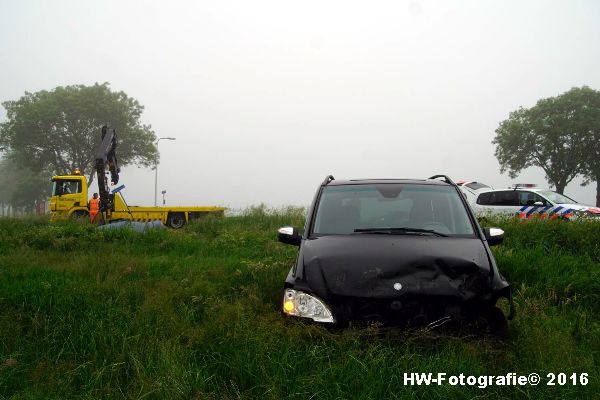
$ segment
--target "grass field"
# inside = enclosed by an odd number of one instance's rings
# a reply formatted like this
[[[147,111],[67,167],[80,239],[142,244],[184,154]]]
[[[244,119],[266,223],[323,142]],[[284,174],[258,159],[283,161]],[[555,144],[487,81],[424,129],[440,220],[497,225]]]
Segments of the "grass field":
[[[420,331],[380,330],[375,326],[332,332],[316,326],[283,319],[279,312],[282,283],[294,259],[296,248],[276,242],[276,228],[286,225],[303,226],[303,211],[292,209],[267,212],[259,206],[233,218],[209,218],[178,231],[161,230],[140,234],[125,230],[102,231],[81,223],[50,224],[40,219],[0,220],[0,398],[232,399],[237,398],[366,398],[482,399],[515,398],[599,398],[600,387],[600,223],[530,222],[495,221],[506,231],[506,241],[493,249],[502,272],[513,286],[518,317],[509,323],[510,338],[502,342],[473,334]],[[543,376],[541,385],[512,387],[404,386],[404,372],[425,372],[473,375],[527,374],[535,372]],[[589,373],[589,384],[546,386],[546,373]]]

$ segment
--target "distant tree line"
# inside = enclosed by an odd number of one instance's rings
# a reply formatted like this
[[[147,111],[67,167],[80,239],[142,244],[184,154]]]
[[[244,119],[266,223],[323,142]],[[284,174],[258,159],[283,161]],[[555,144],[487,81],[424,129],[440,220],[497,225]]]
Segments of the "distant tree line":
[[[131,164],[146,167],[153,166],[157,155],[155,143],[156,137],[150,125],[144,125],[139,121],[144,107],[136,100],[119,91],[112,91],[108,83],[96,84],[91,86],[77,85],[58,87],[50,91],[28,92],[17,101],[6,101],[1,104],[6,109],[7,120],[0,124],[0,148],[2,155],[0,163],[0,216],[7,206],[27,211],[48,197],[51,189],[50,176],[58,174],[70,174],[77,168],[88,177],[89,184],[94,180],[93,164],[96,150],[101,140],[100,132],[103,125],[108,125],[116,129],[119,141],[118,156],[120,166]]]
[[[49,177],[48,174],[34,173],[26,167],[21,167],[10,157],[5,157],[0,160],[0,216],[13,216],[21,214],[29,214],[36,213],[39,207],[40,211],[45,209],[45,202],[50,193]]]
[[[495,154],[500,164],[500,172],[508,172],[510,177],[515,178],[522,169],[534,166],[542,168],[550,185],[558,192],[562,194],[569,183],[577,176],[583,177],[583,185],[596,182],[596,206],[600,206],[600,92],[585,86],[573,89],[557,96],[539,100],[533,107],[527,109],[522,107],[510,113],[509,118],[500,123],[493,142],[496,146]]]
[[[0,215],[5,212],[7,206],[24,210],[32,210],[38,202],[47,198],[51,187],[49,177],[54,174],[67,174],[78,168],[87,175],[90,183],[94,178],[93,164],[96,148],[100,141],[100,129],[104,124],[116,128],[119,136],[118,158],[121,165],[133,164],[146,167],[152,166],[158,153],[155,144],[156,136],[151,127],[140,122],[143,106],[136,100],[121,92],[113,92],[107,83],[89,86],[75,85],[55,88],[51,91],[27,92],[18,100],[1,103],[7,112],[7,121],[0,124]],[[525,168],[536,166],[542,168],[550,185],[554,186],[557,192],[563,193],[566,186],[577,176],[582,176],[584,185],[596,182],[596,205],[600,207],[600,93],[584,85],[554,97],[539,100],[532,108],[522,108],[510,113],[509,118],[500,123],[493,141],[501,172],[508,172],[513,179]]]

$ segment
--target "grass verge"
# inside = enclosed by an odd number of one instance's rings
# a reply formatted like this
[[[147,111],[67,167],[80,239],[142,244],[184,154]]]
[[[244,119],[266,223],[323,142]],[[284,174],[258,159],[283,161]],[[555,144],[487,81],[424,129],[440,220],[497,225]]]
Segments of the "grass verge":
[[[493,249],[501,270],[513,287],[518,315],[509,325],[510,338],[502,343],[486,337],[418,331],[380,330],[376,326],[331,332],[317,326],[286,320],[278,313],[282,283],[295,257],[295,248],[276,243],[276,229],[284,225],[303,226],[302,209],[267,211],[259,206],[234,217],[205,219],[180,231],[162,230],[139,234],[125,230],[100,231],[88,225],[70,222],[52,224],[40,219],[0,220],[0,398],[171,398],[175,399],[236,398],[448,398],[591,398],[599,393],[600,347],[600,224],[588,223],[492,221],[506,231],[506,241]],[[473,375],[488,375],[540,373],[543,382],[537,386],[492,386],[485,388],[458,386],[404,386],[404,372],[424,372]],[[547,386],[546,373],[589,373],[589,384]]]

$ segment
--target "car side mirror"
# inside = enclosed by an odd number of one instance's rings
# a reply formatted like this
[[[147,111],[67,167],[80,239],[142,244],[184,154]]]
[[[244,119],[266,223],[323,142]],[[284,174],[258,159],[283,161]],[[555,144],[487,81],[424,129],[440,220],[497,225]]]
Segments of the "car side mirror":
[[[301,237],[299,233],[299,229],[295,227],[283,227],[278,230],[278,240],[283,243],[298,246],[300,246],[301,242]]]
[[[504,236],[504,232],[503,230],[499,228],[492,227],[490,228],[484,228],[484,234],[487,241],[490,246],[498,245],[499,244],[503,242]]]
[[[537,206],[544,206],[544,203],[540,201],[537,201],[532,205]]]

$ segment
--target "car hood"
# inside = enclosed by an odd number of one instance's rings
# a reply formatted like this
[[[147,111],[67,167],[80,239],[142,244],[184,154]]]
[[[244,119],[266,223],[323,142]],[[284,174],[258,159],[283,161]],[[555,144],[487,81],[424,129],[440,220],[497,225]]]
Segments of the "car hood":
[[[559,207],[557,206],[563,207],[563,209],[567,210],[569,209],[577,211],[587,211],[593,214],[600,214],[600,208],[594,207],[588,205],[580,204],[558,204],[555,206]]]
[[[305,240],[302,245],[302,259],[305,280],[313,291],[324,298],[332,295],[377,298],[395,298],[410,295],[433,295],[458,297],[465,300],[491,292],[490,271],[492,267],[483,242],[475,238],[460,238],[406,235],[356,234],[354,235],[334,235]]]

